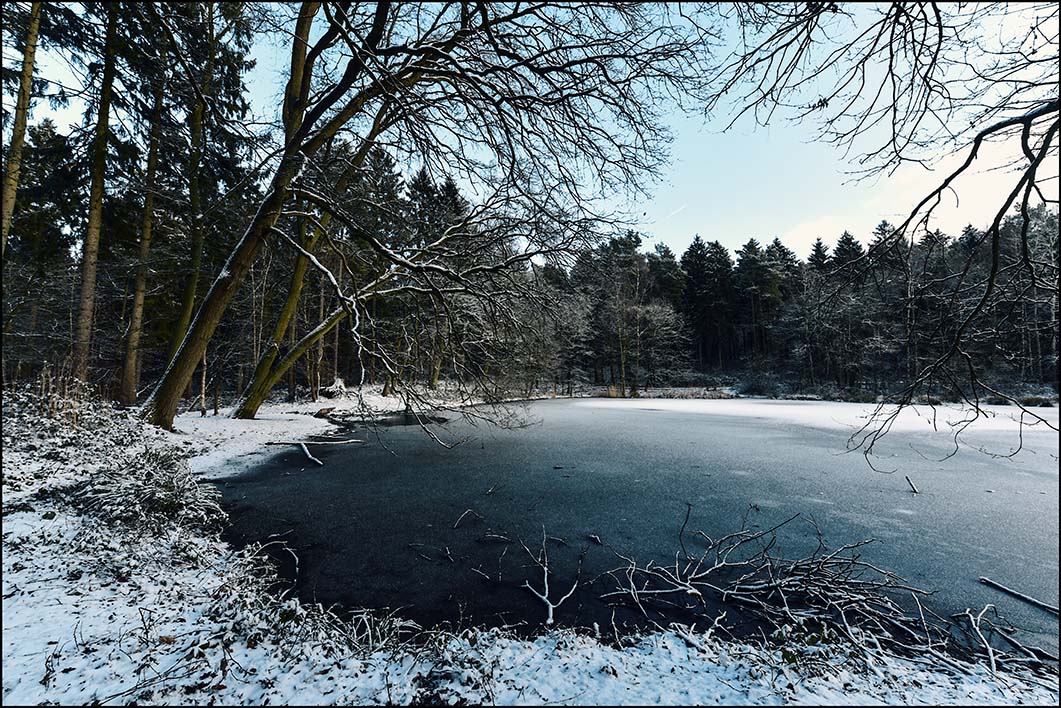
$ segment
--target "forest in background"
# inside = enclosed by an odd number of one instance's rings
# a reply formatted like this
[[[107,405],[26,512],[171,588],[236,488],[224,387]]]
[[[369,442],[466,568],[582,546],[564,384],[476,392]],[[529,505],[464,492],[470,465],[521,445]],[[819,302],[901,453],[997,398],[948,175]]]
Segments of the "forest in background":
[[[681,255],[621,225],[578,210],[578,179],[565,171],[571,155],[624,172],[659,169],[648,118],[615,98],[677,63],[695,46],[678,36],[643,63],[626,63],[626,83],[590,86],[635,129],[636,154],[620,143],[612,155],[569,113],[584,93],[588,74],[572,76],[562,113],[541,115],[540,133],[529,138],[502,112],[471,146],[496,150],[500,176],[476,183],[478,197],[462,190],[481,162],[456,136],[450,146],[431,133],[452,110],[451,95],[410,94],[401,101],[367,92],[359,131],[329,117],[366,63],[339,64],[325,77],[313,77],[311,61],[339,42],[343,27],[378,30],[387,11],[328,11],[324,38],[292,59],[292,73],[308,71],[305,89],[289,80],[278,126],[252,123],[245,84],[254,37],[279,28],[282,18],[265,6],[243,3],[85,4],[24,3],[5,7],[4,45],[22,53],[22,74],[5,68],[5,124],[24,131],[14,188],[8,195],[11,159],[5,176],[3,370],[4,383],[32,379],[45,370],[85,380],[127,406],[142,401],[161,378],[173,378],[171,389],[194,400],[239,401],[238,414],[251,416],[272,392],[316,397],[335,382],[382,384],[386,395],[453,383],[478,397],[572,391],[580,384],[607,385],[618,395],[636,395],[646,387],[735,385],[748,394],[807,394],[871,400],[882,394],[916,393],[948,399],[1019,396],[1058,387],[1058,222],[1054,204],[1015,204],[996,224],[970,225],[960,235],[884,222],[871,234],[843,234],[830,250],[820,238],[810,254],[796,254],[777,239],[750,239],[734,254],[712,238],[710,223]],[[23,94],[59,105],[76,98],[88,106],[83,124],[66,134],[48,119],[27,126]],[[33,76],[32,45],[38,42],[66,56],[80,83],[70,86]],[[465,116],[497,105],[454,89]],[[663,77],[689,90],[695,66]],[[440,14],[462,38],[471,16]],[[414,60],[412,77],[445,72]],[[554,31],[606,35],[610,25]],[[371,49],[381,62],[405,50],[396,38],[393,52]],[[525,26],[494,42],[525,42]],[[570,155],[550,142],[558,133],[570,139]],[[607,39],[628,49],[638,45],[623,33]],[[262,165],[279,159],[272,181],[263,178]],[[500,148],[506,137],[522,141],[512,155]],[[1049,132],[1034,167],[1052,151]],[[221,308],[203,307],[220,287]],[[470,42],[468,62],[482,60]]]
[[[845,231],[831,249],[820,238],[804,259],[776,239],[763,243],[753,237],[734,254],[719,242],[696,238],[680,257],[662,243],[654,245],[632,230],[577,253],[572,262],[528,262],[512,276],[526,280],[520,330],[497,336],[500,393],[570,392],[577,384],[614,385],[620,395],[636,395],[641,387],[737,385],[748,394],[802,393],[871,400],[901,388],[952,337],[954,327],[975,303],[991,257],[981,230],[969,225],[957,238],[933,230],[914,244],[896,241],[885,258],[866,259],[866,252],[894,230],[883,221],[864,244]],[[5,364],[9,380],[33,378],[44,366],[62,366],[71,349],[79,271],[74,237],[83,229],[83,210],[76,187],[88,183],[87,165],[78,162],[75,141],[47,121],[30,129],[19,195],[5,265]],[[1004,262],[1014,277],[1006,281],[975,334],[976,353],[991,362],[987,382],[1011,392],[1027,385],[1057,387],[1057,299],[1016,267],[1020,260],[1019,223],[1011,217],[1004,227]],[[198,246],[189,240],[188,217],[176,195],[155,205],[155,249],[149,264],[152,284],[144,294],[139,380],[156,381],[180,333],[186,282],[209,282],[223,266],[231,244],[213,237]],[[434,239],[467,216],[472,206],[451,176],[434,177],[423,167],[402,168],[382,149],[374,150],[349,196],[364,221],[378,224],[388,243]],[[136,283],[144,195],[131,181],[104,205],[108,236],[101,251],[91,380],[116,398],[121,381]],[[207,359],[208,392],[227,401],[243,392],[283,304],[294,265],[289,248],[279,245],[252,267],[249,287],[237,298]],[[477,327],[472,321],[438,323],[431,299],[414,294],[374,301],[372,336],[402,343],[401,379],[431,387],[462,372],[450,359]],[[389,373],[337,326],[293,365],[278,387],[288,395],[316,395],[335,381],[385,383]],[[309,273],[289,329],[290,343],[339,306],[336,290],[322,273]],[[1058,259],[1058,214],[1041,207],[1034,214],[1030,238],[1036,259]],[[370,260],[350,234],[336,233],[329,259]],[[211,220],[202,227],[215,236],[238,233],[238,225]],[[248,214],[258,194],[228,205]],[[171,175],[177,193],[185,175]],[[555,302],[556,307],[536,308],[534,302]],[[138,177],[133,154],[128,176]],[[306,227],[294,221],[288,226],[294,233]]]

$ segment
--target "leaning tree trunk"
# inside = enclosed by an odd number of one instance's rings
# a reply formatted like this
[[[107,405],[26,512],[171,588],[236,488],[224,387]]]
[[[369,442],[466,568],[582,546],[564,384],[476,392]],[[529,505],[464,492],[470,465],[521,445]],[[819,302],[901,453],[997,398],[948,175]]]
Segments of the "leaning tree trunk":
[[[88,220],[82,249],[81,284],[73,353],[72,376],[82,381],[87,379],[89,354],[94,310],[96,275],[103,207],[107,146],[109,131],[109,115],[116,61],[116,31],[120,5],[115,3],[108,6],[104,62],[97,118],[92,151],[91,174]]]
[[[6,254],[6,246],[11,224],[21,165],[21,155],[25,137],[28,113],[42,5],[40,1],[31,4],[30,17],[15,109],[12,137],[9,149],[3,184],[2,199],[2,241],[0,241],[0,257]]]
[[[305,335],[286,352],[265,375],[260,386],[255,387],[247,393],[233,417],[252,419],[270,391],[282,379],[285,374],[314,344],[320,340],[329,332],[347,315],[347,311],[340,307],[334,311],[316,327]]]
[[[256,365],[252,380],[232,414],[234,418],[253,418],[258,408],[275,383],[270,376],[291,322],[295,314],[303,287],[305,275],[309,265],[309,259],[300,253],[297,257],[291,279],[286,300],[279,314],[272,334]],[[318,229],[308,232],[307,223],[304,219],[299,225],[300,237],[300,246],[310,253],[321,233]]]
[[[307,103],[311,89],[316,54],[309,55],[309,38],[319,3],[304,3],[292,37],[291,68],[282,109],[282,118],[285,130],[285,150],[260,206],[203,300],[177,352],[145,407],[145,416],[155,425],[171,428],[182,393],[189,384],[200,359],[221,318],[252,265],[266,237],[275,227],[294,181],[307,161],[350,120],[375,92],[362,93],[362,99],[350,103],[319,127],[314,126],[348,91],[366,65],[350,63],[338,83],[319,100],[307,115]],[[363,41],[367,50],[376,50],[386,27],[390,4],[378,3],[372,28]]]
[[[145,407],[146,416],[152,423],[170,429],[182,395],[187,387],[204,351],[224,312],[253,262],[266,236],[275,225],[286,200],[290,184],[297,174],[306,157],[289,153],[283,159],[269,187],[266,197],[217,278],[206,295],[180,347]]]
[[[163,92],[161,86],[156,89],[153,111],[153,122],[149,142],[145,188],[144,212],[139,251],[139,257],[125,358],[119,392],[119,401],[122,405],[130,406],[136,403],[139,380],[140,341],[142,333],[143,309],[148,271],[148,258],[154,220],[154,203],[155,181],[158,159],[159,131],[160,133]]]
[[[285,302],[278,316],[269,342],[258,358],[252,379],[233,411],[232,418],[253,419],[259,407],[280,377],[272,374],[286,333],[298,305],[310,260],[301,252],[297,256]],[[335,191],[342,194],[367,158],[374,141],[389,124],[389,103],[385,102],[378,110],[371,129],[360,147],[351,159],[349,166],[336,182]],[[333,219],[333,214],[327,212],[320,215],[317,224],[312,231],[307,232],[305,219],[300,223],[299,244],[304,251],[311,253]]]

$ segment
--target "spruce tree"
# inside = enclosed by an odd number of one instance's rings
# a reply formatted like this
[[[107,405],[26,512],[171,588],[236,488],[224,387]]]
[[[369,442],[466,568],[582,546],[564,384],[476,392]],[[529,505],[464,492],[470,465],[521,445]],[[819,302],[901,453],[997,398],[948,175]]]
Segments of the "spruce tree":
[[[830,258],[828,248],[820,237],[817,238],[807,259],[807,264],[814,273],[823,274],[828,270]]]
[[[699,369],[704,370],[707,305],[705,301],[708,284],[707,248],[700,236],[696,233],[690,245],[682,255],[681,264],[685,277],[681,303],[682,314],[694,334],[694,348]]]
[[[662,301],[666,302],[676,309],[680,308],[685,284],[685,275],[673,251],[665,243],[656,243],[653,252],[647,254],[647,263],[652,282],[651,296]]]

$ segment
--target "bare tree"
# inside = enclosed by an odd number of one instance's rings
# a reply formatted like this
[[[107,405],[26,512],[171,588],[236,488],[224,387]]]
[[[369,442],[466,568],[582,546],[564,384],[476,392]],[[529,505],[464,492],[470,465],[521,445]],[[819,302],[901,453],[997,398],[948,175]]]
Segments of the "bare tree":
[[[860,443],[867,453],[897,414],[931,383],[941,383],[957,393],[979,417],[982,398],[987,393],[1020,404],[1011,396],[992,388],[977,375],[982,362],[972,355],[969,345],[978,323],[993,303],[1006,270],[1022,269],[1035,289],[1057,298],[1057,260],[1036,258],[1029,236],[1030,214],[1036,204],[1057,205],[1057,134],[1061,117],[1058,99],[1058,9],[1055,3],[999,3],[961,4],[918,2],[870,6],[832,3],[738,5],[723,13],[740,36],[732,55],[712,73],[717,85],[707,109],[734,105],[733,122],[747,115],[763,125],[781,115],[818,124],[819,137],[859,156],[856,162],[862,175],[890,174],[905,163],[930,167],[949,157],[958,161],[904,219],[849,268],[851,280],[859,277],[882,258],[896,258],[908,268],[918,236],[929,233],[932,216],[947,194],[961,195],[961,178],[971,172],[988,144],[1008,149],[1010,158],[1002,167],[1013,175],[1011,190],[1001,195],[992,222],[981,236],[991,252],[991,268],[982,280],[971,280],[972,256],[956,279],[954,291],[976,288],[975,302],[962,315],[949,340],[924,363],[917,365],[909,383],[892,402],[899,406],[882,408]],[[1001,258],[1004,219],[1015,208],[1020,222],[1020,262],[1005,267]],[[1050,423],[1026,408],[1030,420]],[[924,295],[910,290],[907,301]]]
[[[315,213],[305,218],[340,217],[344,210],[327,196],[303,188],[301,176],[317,159],[323,147],[343,131],[366,139],[382,104],[394,105],[396,123],[375,139],[423,155],[430,164],[447,166],[483,193],[480,204],[492,204],[498,195],[516,204],[509,214],[536,207],[527,224],[575,223],[600,214],[592,199],[606,189],[635,188],[665,160],[665,132],[657,114],[663,97],[704,98],[705,53],[710,35],[666,6],[607,4],[456,5],[303,3],[293,19],[291,63],[282,109],[283,139],[263,203],[206,296],[180,348],[146,407],[154,423],[170,427],[179,400],[211,335],[266,238],[283,236],[275,230],[292,197],[305,201]],[[529,228],[512,240],[530,237],[531,245],[465,272],[431,262],[440,249],[452,247],[459,230],[415,253],[401,253],[363,233],[358,236],[391,265],[385,273],[360,286],[347,272],[350,290],[339,297],[345,304],[293,347],[288,356],[301,353],[372,294],[414,289],[441,290],[476,272],[496,274],[523,260],[558,249]],[[390,285],[407,273],[419,273],[420,284]],[[357,234],[357,223],[343,224]]]

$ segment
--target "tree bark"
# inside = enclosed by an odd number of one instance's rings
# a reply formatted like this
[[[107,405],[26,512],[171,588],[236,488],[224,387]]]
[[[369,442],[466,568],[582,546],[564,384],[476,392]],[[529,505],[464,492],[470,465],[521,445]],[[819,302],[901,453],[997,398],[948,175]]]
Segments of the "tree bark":
[[[339,83],[314,105],[311,114],[306,114],[316,54],[309,56],[309,39],[314,18],[320,7],[319,3],[305,2],[302,6],[292,38],[290,71],[282,109],[282,118],[285,130],[285,147],[282,157],[258,210],[205,297],[180,347],[145,407],[145,414],[150,423],[171,429],[181,395],[191,380],[197,361],[206,347],[227,307],[253,263],[266,237],[276,225],[292,184],[305,163],[353,117],[378,90],[364,92],[319,128],[313,127],[328,109],[337,103],[360,74],[365,65],[350,64]],[[385,30],[391,3],[379,2],[372,27],[365,39],[365,46],[371,50],[377,46]],[[409,83],[415,83],[415,76],[409,76]]]
[[[87,379],[95,299],[95,288],[104,194],[107,145],[109,133],[109,114],[116,64],[116,32],[120,6],[116,3],[108,6],[103,70],[97,118],[92,151],[91,178],[88,219],[82,250],[81,283],[78,312],[72,362],[72,375],[82,381]]]
[[[139,263],[135,282],[134,295],[119,395],[119,401],[122,405],[129,406],[135,405],[137,389],[139,385],[139,366],[140,342],[142,334],[143,307],[145,296],[148,271],[148,258],[153,229],[155,180],[157,170],[159,137],[161,122],[160,115],[162,110],[163,90],[160,85],[156,90],[153,109],[153,122],[149,142],[145,189],[144,212],[139,250]]]
[[[332,383],[333,383],[339,379],[339,360],[340,348],[339,329],[335,327],[335,334],[333,344],[334,349],[333,354]],[[340,291],[342,287],[343,272],[341,269],[337,275],[337,280]]]
[[[318,400],[321,386],[321,370],[324,360],[324,354],[325,346],[323,336],[317,343],[317,348],[313,370],[313,379],[311,382],[311,394],[314,401]],[[325,309],[324,279],[323,275],[318,280],[319,284],[318,301],[318,314],[317,318],[319,322],[324,319]]]
[[[270,340],[258,359],[251,381],[232,414],[233,418],[253,418],[256,411],[272,387],[262,390],[270,379],[269,375],[278,356],[285,336],[296,311],[310,260],[299,252],[296,260],[285,302],[279,314]],[[300,245],[306,252],[311,252],[321,234],[319,230],[308,231],[307,223],[304,219],[300,224]],[[255,412],[250,412],[247,407],[253,401],[259,401],[253,407]]]
[[[338,324],[348,314],[344,309],[338,308],[330,313],[330,315],[289,349],[266,374],[260,385],[250,390],[233,414],[233,418],[253,419],[268,393],[281,379],[290,368],[311,346],[322,338]]]
[[[42,2],[35,2],[31,4],[30,17],[15,109],[12,135],[4,177],[2,197],[2,241],[0,241],[0,257],[6,256],[6,246],[11,224],[21,165],[21,155],[25,137],[35,61],[35,57],[42,6]]]
[[[201,364],[200,391],[199,403],[200,417],[206,417],[206,399],[207,377],[207,351],[204,347]]]

